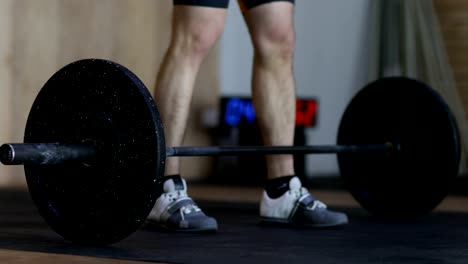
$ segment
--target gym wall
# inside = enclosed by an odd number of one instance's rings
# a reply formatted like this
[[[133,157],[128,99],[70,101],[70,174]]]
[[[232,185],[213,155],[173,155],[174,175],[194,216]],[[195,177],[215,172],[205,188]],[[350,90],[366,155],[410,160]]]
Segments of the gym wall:
[[[448,53],[450,62],[453,68],[459,92],[462,102],[465,107],[465,113],[468,113],[468,1],[462,0],[434,0],[435,7],[437,11],[445,43]]]
[[[0,143],[21,142],[28,113],[33,101],[42,85],[61,67],[75,60],[91,57],[109,59],[125,65],[137,74],[152,91],[156,72],[169,41],[172,1],[166,0],[98,0],[0,0],[0,31],[3,35],[0,39]],[[209,55],[198,78],[196,90],[191,111],[196,115],[202,106],[217,104],[217,65],[216,51]],[[0,186],[10,186],[25,187],[23,167],[12,167],[0,166]],[[193,162],[183,162],[184,175],[195,177],[208,174],[212,166],[209,159],[193,160]],[[190,133],[187,134],[187,144],[209,144],[210,140],[208,135],[193,117],[189,125]]]

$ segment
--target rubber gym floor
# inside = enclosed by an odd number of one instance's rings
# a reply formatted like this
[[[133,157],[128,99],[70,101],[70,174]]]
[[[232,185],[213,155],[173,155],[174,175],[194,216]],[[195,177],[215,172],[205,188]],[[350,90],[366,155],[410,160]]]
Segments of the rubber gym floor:
[[[0,195],[0,263],[204,263],[392,263],[468,263],[468,196],[458,193],[451,193],[433,213],[421,219],[402,222],[392,222],[374,218],[358,206],[346,190],[320,189],[312,192],[320,199],[328,203],[329,207],[347,212],[351,223],[344,227],[324,230],[312,229],[297,229],[258,226],[258,202],[262,189],[254,187],[237,187],[222,185],[192,184],[189,191],[206,213],[217,218],[219,225],[219,232],[215,234],[171,234],[145,226],[126,239],[107,247],[90,247],[78,246],[64,241],[46,225],[37,212],[26,190],[1,190]]]

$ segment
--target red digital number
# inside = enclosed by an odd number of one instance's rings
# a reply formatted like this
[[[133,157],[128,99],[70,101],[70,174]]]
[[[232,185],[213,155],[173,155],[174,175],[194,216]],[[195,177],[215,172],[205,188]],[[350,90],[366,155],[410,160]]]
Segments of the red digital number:
[[[313,100],[298,100],[296,104],[296,126],[301,126],[308,127],[315,126],[316,122],[317,108],[317,102]]]

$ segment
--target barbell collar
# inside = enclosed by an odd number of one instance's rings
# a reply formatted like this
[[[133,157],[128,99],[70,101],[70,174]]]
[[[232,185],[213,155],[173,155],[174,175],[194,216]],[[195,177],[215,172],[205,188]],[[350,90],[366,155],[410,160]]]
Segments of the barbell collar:
[[[6,165],[53,165],[76,162],[90,165],[96,156],[95,149],[91,144],[74,144],[52,143],[32,143],[30,144],[3,144],[0,148],[0,162]]]
[[[213,146],[191,147],[166,147],[166,157],[172,157],[177,156],[181,157],[196,156],[227,156],[250,155],[258,155],[297,154],[320,154],[343,153],[389,153],[397,149],[397,147],[390,143],[385,144],[365,145],[326,145],[304,146]]]

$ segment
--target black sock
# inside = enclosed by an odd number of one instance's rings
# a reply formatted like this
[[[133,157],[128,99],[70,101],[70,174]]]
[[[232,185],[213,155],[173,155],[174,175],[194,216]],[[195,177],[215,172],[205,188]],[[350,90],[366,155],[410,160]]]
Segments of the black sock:
[[[286,192],[289,190],[289,184],[290,180],[294,177],[297,177],[294,175],[290,175],[292,176],[284,176],[277,178],[272,179],[267,181],[265,185],[265,189],[269,197],[273,199],[277,198],[281,196]]]

